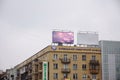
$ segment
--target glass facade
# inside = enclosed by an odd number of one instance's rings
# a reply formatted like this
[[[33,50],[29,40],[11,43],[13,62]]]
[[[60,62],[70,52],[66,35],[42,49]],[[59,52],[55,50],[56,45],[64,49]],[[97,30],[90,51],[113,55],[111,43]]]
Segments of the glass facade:
[[[102,80],[120,80],[120,41],[100,41],[100,44],[102,56]]]

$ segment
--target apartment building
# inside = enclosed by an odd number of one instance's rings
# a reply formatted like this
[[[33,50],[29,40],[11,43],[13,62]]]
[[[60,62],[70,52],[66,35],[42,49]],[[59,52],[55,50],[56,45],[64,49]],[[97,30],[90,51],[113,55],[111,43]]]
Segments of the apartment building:
[[[16,67],[17,71],[17,75],[16,80],[102,80],[101,63],[101,49],[98,47],[86,47],[74,46],[70,46],[56,45],[58,46],[53,45],[49,45],[34,55],[23,62],[17,65]]]

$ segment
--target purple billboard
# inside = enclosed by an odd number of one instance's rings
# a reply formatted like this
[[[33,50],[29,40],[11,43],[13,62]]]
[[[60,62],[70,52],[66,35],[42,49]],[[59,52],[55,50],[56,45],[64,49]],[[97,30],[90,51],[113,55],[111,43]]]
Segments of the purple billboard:
[[[72,32],[63,32],[57,31],[53,31],[52,34],[52,42],[55,43],[60,43],[73,44],[74,42],[74,33]]]

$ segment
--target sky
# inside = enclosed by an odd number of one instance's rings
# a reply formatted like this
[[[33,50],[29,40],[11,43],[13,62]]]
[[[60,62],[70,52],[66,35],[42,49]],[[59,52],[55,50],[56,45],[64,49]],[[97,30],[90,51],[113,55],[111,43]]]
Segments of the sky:
[[[99,40],[111,40],[120,41],[120,0],[0,0],[0,69],[4,70],[8,68],[11,68],[15,66],[25,60],[39,51],[48,45],[52,44],[52,31],[56,29],[59,30],[69,30],[74,32],[76,35],[78,31],[94,31],[99,33]],[[76,44],[76,40],[77,38],[75,35],[75,44]]]

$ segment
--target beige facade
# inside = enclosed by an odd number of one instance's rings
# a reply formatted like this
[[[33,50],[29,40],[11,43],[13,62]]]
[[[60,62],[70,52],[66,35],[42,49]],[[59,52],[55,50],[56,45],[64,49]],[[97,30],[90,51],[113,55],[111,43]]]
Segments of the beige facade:
[[[68,46],[50,46],[52,45],[48,46],[39,52],[28,59],[21,63],[16,66],[17,70],[17,75],[16,79],[19,80],[66,80],[64,79],[69,80],[101,80],[102,76],[101,71],[101,52],[100,48],[96,47],[86,47]],[[47,64],[48,66],[45,65],[45,69],[43,63],[45,62],[49,63]],[[46,73],[45,71],[46,69]],[[48,78],[45,78],[46,77]]]

